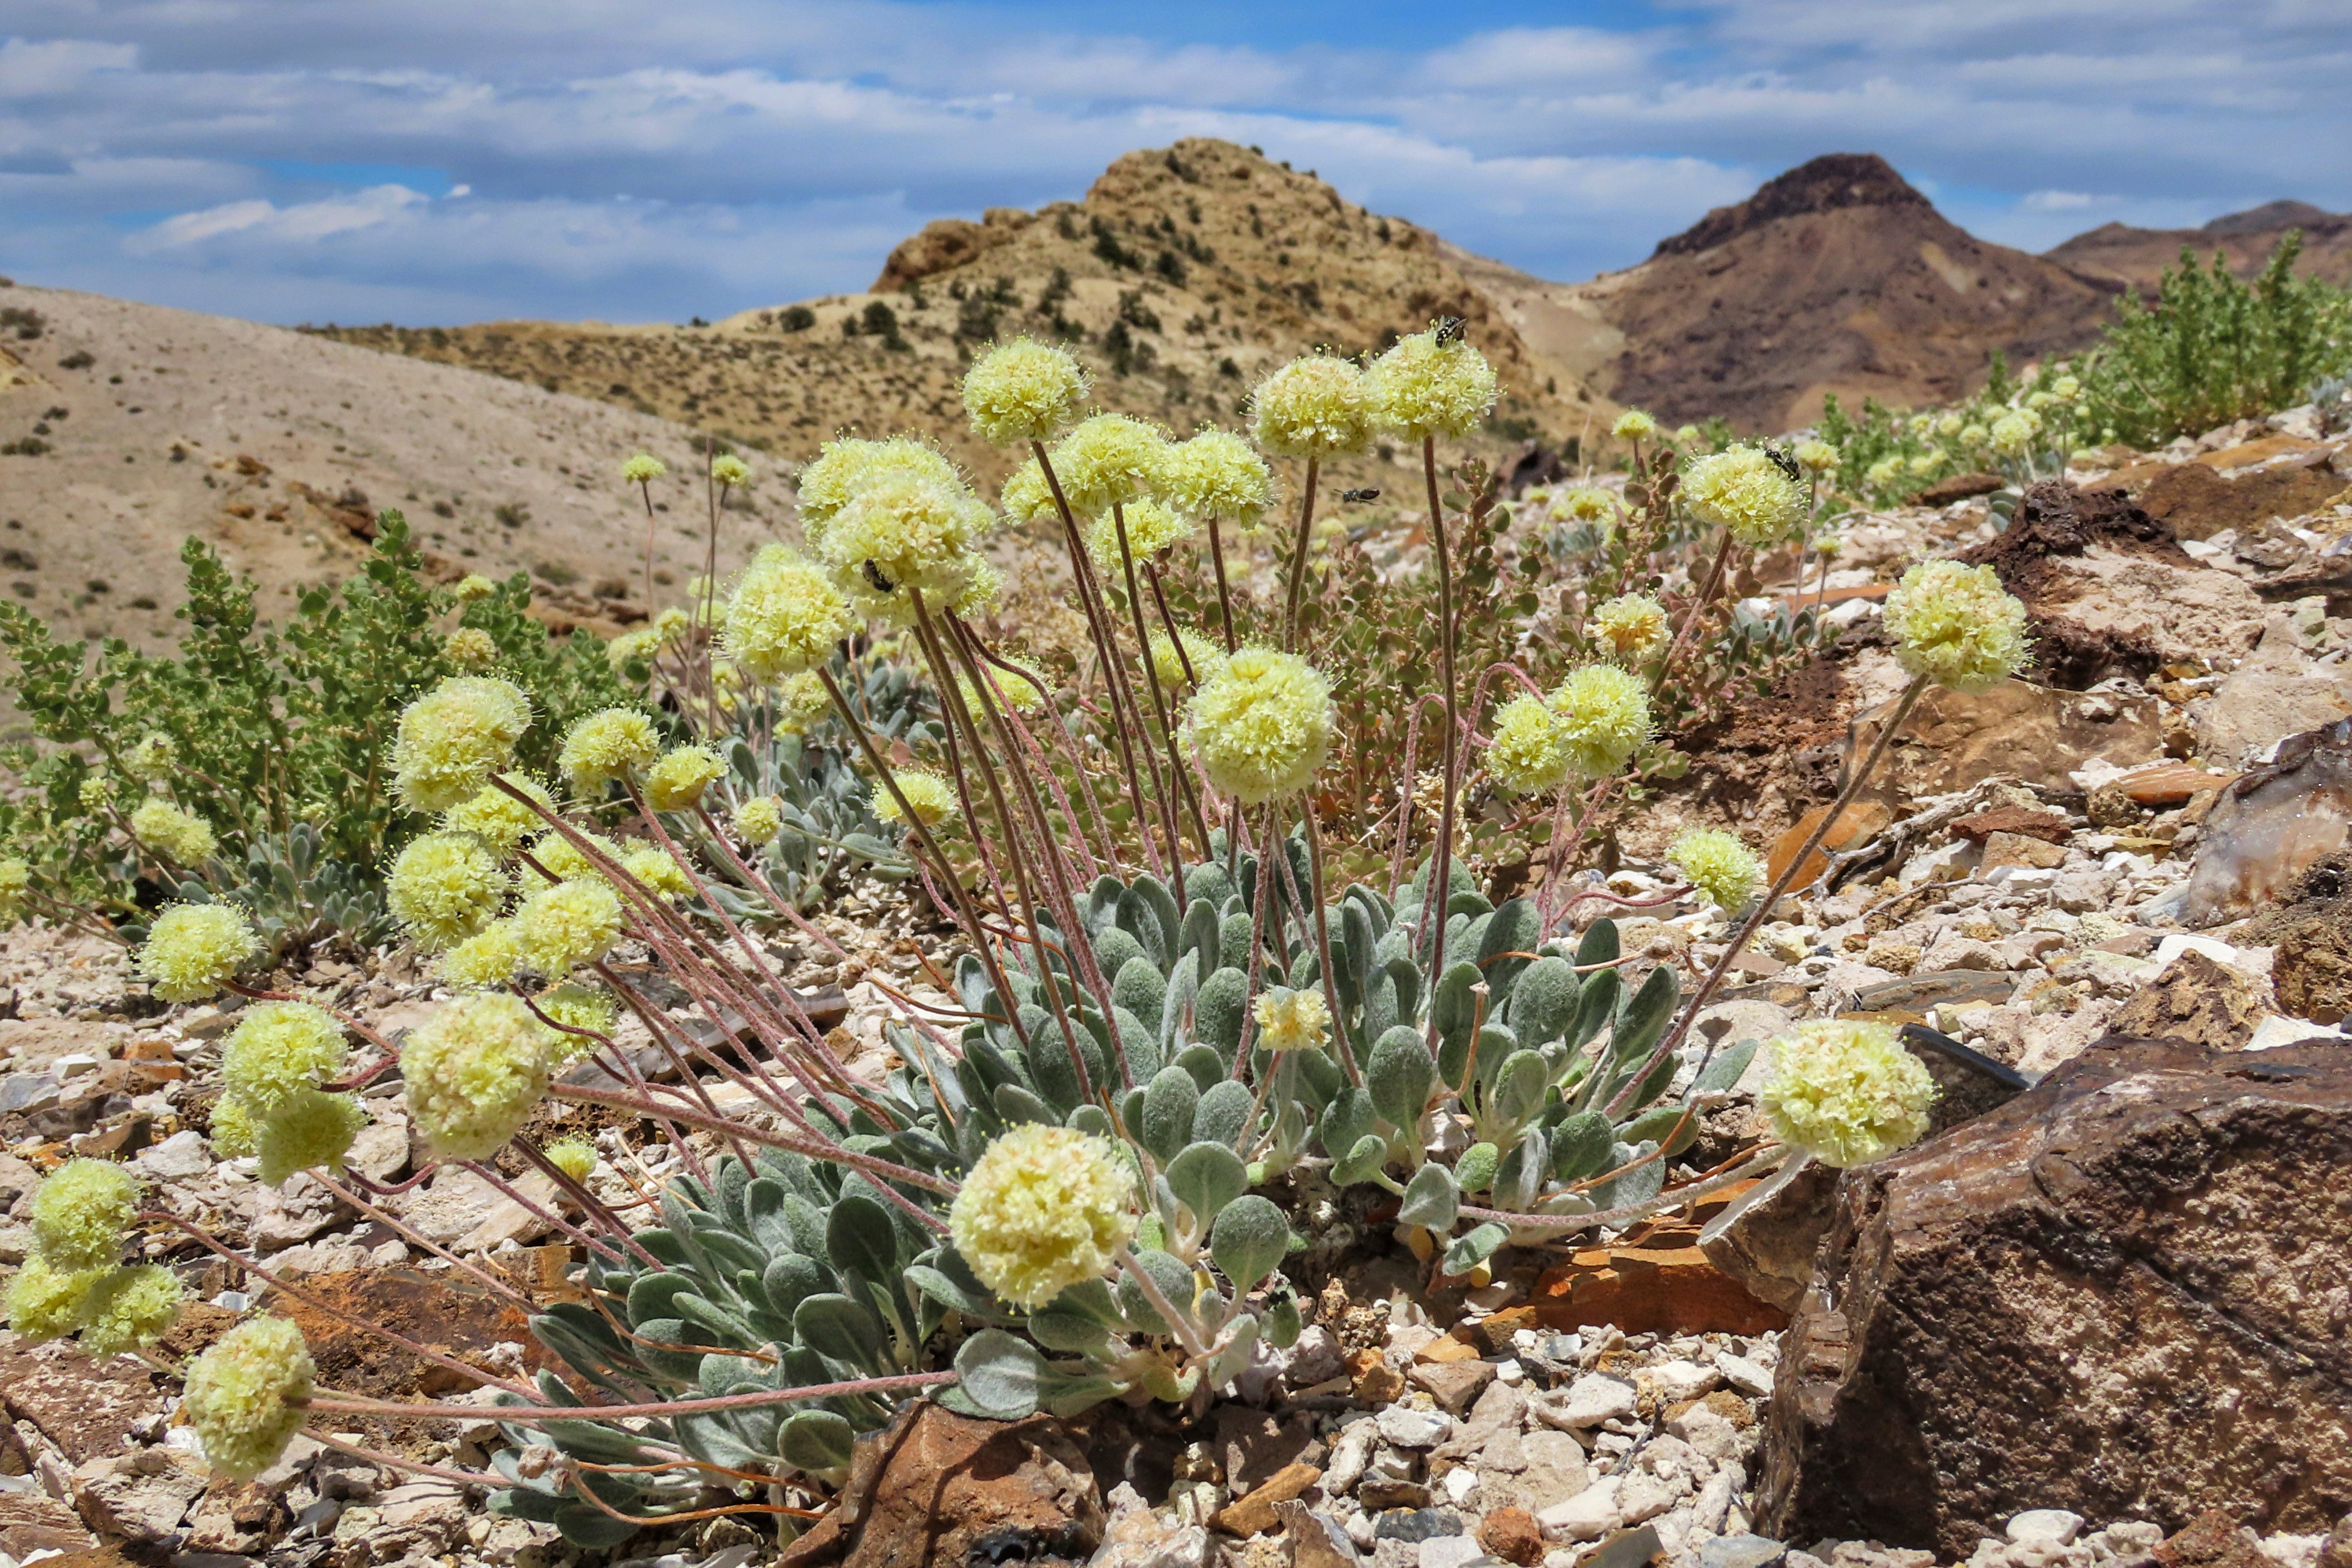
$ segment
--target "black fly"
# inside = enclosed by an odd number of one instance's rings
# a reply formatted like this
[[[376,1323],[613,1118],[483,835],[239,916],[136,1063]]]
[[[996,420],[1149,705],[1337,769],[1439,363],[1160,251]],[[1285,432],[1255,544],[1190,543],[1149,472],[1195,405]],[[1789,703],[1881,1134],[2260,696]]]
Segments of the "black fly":
[[[1801,484],[1804,482],[1801,469],[1789,450],[1767,444],[1764,448],[1765,453],[1773,464],[1793,483]]]
[[[870,558],[861,562],[861,571],[866,580],[877,592],[886,595],[894,594],[896,586]]]
[[[1377,488],[1349,489],[1342,492],[1341,500],[1345,502],[1353,503],[1366,502],[1377,500],[1382,492]]]
[[[1435,327],[1435,341],[1441,345],[1457,342],[1463,340],[1467,325],[1464,318],[1450,315],[1439,318]]]

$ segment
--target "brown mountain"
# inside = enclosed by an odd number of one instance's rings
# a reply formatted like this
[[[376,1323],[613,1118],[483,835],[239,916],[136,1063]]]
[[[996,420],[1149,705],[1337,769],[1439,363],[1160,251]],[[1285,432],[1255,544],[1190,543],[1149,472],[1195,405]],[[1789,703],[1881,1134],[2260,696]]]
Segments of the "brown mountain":
[[[2262,268],[2289,230],[2301,229],[2305,240],[2295,271],[2342,286],[2352,286],[2352,215],[2331,214],[2305,202],[2282,200],[2215,219],[2198,228],[2155,230],[2111,223],[2082,234],[2044,253],[2044,258],[2116,289],[2130,287],[2145,296],[2157,292],[2163,269],[2177,266],[2184,247],[2207,262],[2218,251],[2240,276],[2251,276]]]
[[[1154,417],[1182,433],[1204,423],[1236,424],[1247,388],[1283,360],[1320,343],[1348,353],[1379,346],[1444,314],[1465,317],[1470,335],[1497,365],[1505,390],[1491,448],[1540,433],[1559,440],[1596,421],[1573,376],[1534,353],[1433,234],[1348,202],[1319,178],[1224,141],[1192,139],[1119,157],[1080,200],[935,221],[893,250],[870,290],[754,310],[692,328],[521,321],[446,328],[327,328],[322,335],[479,370],[699,425],[795,462],[836,433],[926,432],[985,479],[1003,474],[1006,462],[966,430],[957,388],[974,349],[1021,331],[1066,341],[1094,373],[1102,406]]]
[[[1646,407],[1672,423],[1723,415],[1742,430],[1778,432],[1818,418],[1824,392],[1912,405],[1959,396],[1982,377],[1994,349],[2019,362],[2080,347],[2107,313],[2107,292],[2047,259],[1976,239],[1947,220],[1878,156],[1832,153],[1776,177],[1744,202],[1713,211],[1637,266],[1578,285],[1547,284],[1491,262],[1465,262],[1531,346],[1619,402]]]

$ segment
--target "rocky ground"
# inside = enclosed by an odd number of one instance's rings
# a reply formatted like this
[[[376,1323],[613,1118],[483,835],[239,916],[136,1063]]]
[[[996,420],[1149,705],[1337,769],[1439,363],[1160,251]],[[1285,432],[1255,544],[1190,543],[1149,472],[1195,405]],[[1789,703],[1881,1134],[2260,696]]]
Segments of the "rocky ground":
[[[885,1460],[862,1460],[835,1515],[789,1550],[797,1567],[1086,1557],[1119,1568],[1620,1568],[1654,1559],[1686,1568],[2095,1568],[2111,1563],[2346,1568],[2352,1443],[2352,1265],[2325,1168],[2352,1159],[2352,1070],[2334,1058],[2352,997],[2345,777],[2351,769],[2351,499],[2327,411],[2305,411],[2026,495],[2003,531],[1980,497],[1856,521],[1829,582],[1832,616],[1848,628],[1823,721],[1864,745],[1898,679],[1870,628],[1883,585],[1909,558],[1973,550],[2028,600],[2047,653],[2044,680],[1927,705],[1879,789],[1832,827],[1828,881],[1777,909],[1693,1043],[1770,1037],[1799,1018],[1864,1016],[1934,1031],[1916,1045],[1945,1086],[1937,1138],[1862,1177],[1800,1183],[1703,1247],[1700,1213],[1565,1246],[1507,1251],[1491,1284],[1435,1288],[1402,1247],[1332,1247],[1314,1272],[1308,1329],[1199,1423],[1110,1407],[1076,1421],[1000,1428],[925,1410]],[[486,1370],[535,1363],[521,1317],[420,1245],[302,1177],[276,1191],[206,1142],[228,1012],[155,1004],[106,942],[26,926],[0,941],[0,1263],[24,1259],[30,1188],[75,1152],[126,1159],[170,1212],[218,1236],[233,1261],[157,1225],[147,1251],[179,1267],[197,1300],[160,1360],[188,1354],[261,1300],[302,1320],[331,1387],[383,1396],[462,1395],[462,1379],[346,1328],[325,1308],[346,1304]],[[204,1565],[672,1562],[740,1568],[776,1548],[731,1520],[583,1554],[542,1527],[485,1514],[480,1494],[307,1441],[250,1487],[208,1479],[157,1369],[0,1337],[0,1568],[58,1552]],[[835,1022],[828,1042],[856,1071],[881,1071],[893,990],[922,998],[940,937],[890,889],[868,888],[824,917],[848,956],[777,938],[774,962]],[[548,1300],[572,1253],[526,1205],[453,1170],[384,1203],[401,1226]],[[390,1034],[418,1022],[436,994],[405,957],[316,957],[278,983],[330,996]],[[1787,758],[1662,809],[1736,820],[1792,854],[1820,780]],[[569,1107],[547,1126],[593,1137],[614,1199],[678,1169],[650,1126]],[[1704,973],[1727,934],[1718,914],[1668,909],[1622,924],[1628,951]],[[373,1088],[354,1166],[389,1184],[420,1164],[394,1080]],[[481,1464],[488,1424],[473,1429],[353,1428],[350,1439],[425,1463]],[[1756,1128],[1748,1085],[1711,1113],[1696,1161],[1722,1159]],[[2250,486],[2331,491],[2295,513],[2244,521]],[[1599,886],[1633,896],[1664,885],[1638,858]],[[2240,1489],[2263,1531],[2194,1501]],[[516,1169],[516,1190],[551,1205],[552,1186]]]

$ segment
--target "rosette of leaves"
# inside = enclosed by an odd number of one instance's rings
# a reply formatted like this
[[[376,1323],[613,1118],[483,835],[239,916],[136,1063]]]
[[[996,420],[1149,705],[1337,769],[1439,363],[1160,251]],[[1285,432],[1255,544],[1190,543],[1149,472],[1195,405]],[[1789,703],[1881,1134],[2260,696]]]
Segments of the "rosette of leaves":
[[[912,1285],[910,1275],[935,1276],[985,1299],[987,1292],[934,1234],[882,1196],[864,1174],[770,1149],[751,1166],[729,1154],[713,1163],[709,1185],[680,1176],[663,1192],[663,1226],[635,1232],[634,1242],[661,1266],[591,1259],[579,1280],[593,1300],[553,1304],[530,1322],[537,1341],[574,1374],[615,1404],[696,1398],[831,1384],[928,1369],[925,1347],[944,1323],[949,1309]],[[511,1446],[492,1459],[509,1487],[491,1497],[491,1511],[555,1525],[580,1546],[612,1546],[633,1531],[573,1489],[586,1484],[618,1511],[643,1518],[695,1508],[706,1477],[690,1470],[618,1475],[533,1463],[534,1444],[590,1464],[651,1464],[664,1458],[645,1440],[667,1443],[710,1465],[829,1487],[845,1479],[855,1438],[887,1424],[897,1406],[887,1395],[861,1394],[678,1415],[635,1431],[595,1420],[505,1429]],[[538,1384],[551,1402],[578,1405],[580,1396],[549,1371]],[[887,1146],[859,1117],[849,1147]],[[903,1197],[929,1208],[935,1195],[902,1187]]]
[[[226,854],[212,858],[201,875],[173,879],[170,888],[172,902],[226,902],[243,910],[268,950],[281,957],[333,937],[362,952],[394,939],[397,929],[385,906],[379,875],[330,855],[323,834],[313,823],[298,822],[286,833],[263,835],[248,844],[241,857]],[[133,943],[144,938],[143,926],[125,925],[122,933]]]

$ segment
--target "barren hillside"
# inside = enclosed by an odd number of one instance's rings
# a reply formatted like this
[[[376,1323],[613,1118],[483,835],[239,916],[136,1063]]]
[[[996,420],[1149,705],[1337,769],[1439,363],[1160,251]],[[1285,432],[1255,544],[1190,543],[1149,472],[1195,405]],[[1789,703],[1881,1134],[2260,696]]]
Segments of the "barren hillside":
[[[1349,353],[1377,347],[1444,314],[1460,315],[1501,373],[1506,390],[1492,445],[1498,449],[1538,433],[1557,442],[1596,422],[1572,372],[1534,353],[1433,234],[1347,202],[1326,183],[1229,142],[1196,138],[1118,158],[1080,201],[934,222],[894,250],[870,291],[745,312],[703,328],[510,321],[447,329],[328,328],[322,336],[482,370],[706,426],[733,439],[803,461],[834,434],[925,430],[986,478],[1004,466],[965,431],[957,386],[972,349],[1015,331],[1065,339],[1097,374],[1103,405],[1157,417],[1181,433],[1204,423],[1236,424],[1247,388],[1278,363],[1318,343]]]
[[[439,574],[533,572],[549,619],[613,626],[642,613],[644,505],[616,479],[621,459],[640,447],[664,457],[675,473],[658,486],[657,571],[678,586],[702,564],[706,531],[689,431],[657,418],[459,369],[389,356],[278,328],[68,291],[0,288],[0,307],[19,312],[0,347],[0,583],[60,628],[152,641],[171,635],[181,587],[180,542],[193,533],[264,584],[263,616],[282,622],[299,588],[348,576],[382,508],[404,510]],[[787,489],[772,484],[732,503],[721,541],[730,561],[791,512]]]
[[[2241,276],[2250,276],[2262,268],[2289,229],[2302,229],[2305,244],[2295,270],[2342,286],[2352,285],[2352,215],[2331,214],[2305,202],[2282,200],[2215,219],[2199,228],[2154,230],[2111,223],[2080,235],[2044,253],[2046,258],[2114,289],[2131,287],[2145,295],[2155,293],[2164,268],[2177,266],[2184,246],[2206,262],[2218,251]]]
[[[1824,392],[1910,405],[1958,396],[1980,377],[1994,349],[2023,360],[2079,347],[2094,335],[2107,309],[2107,292],[2048,260],[1976,239],[1947,220],[1879,157],[1837,153],[1811,161],[1661,243],[1648,261],[1580,285],[1545,283],[1494,262],[1463,261],[1536,352],[1593,381],[1600,391],[1676,422],[1721,414],[1741,429],[1777,432],[1817,418]]]

